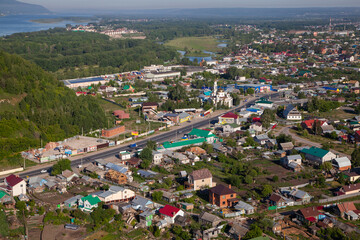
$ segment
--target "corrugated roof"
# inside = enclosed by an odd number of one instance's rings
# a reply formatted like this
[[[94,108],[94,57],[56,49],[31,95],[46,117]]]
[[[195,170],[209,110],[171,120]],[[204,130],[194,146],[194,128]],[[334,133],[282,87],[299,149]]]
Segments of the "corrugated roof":
[[[336,158],[335,157],[334,162],[335,160],[339,168],[344,167],[351,166],[351,161],[346,157],[342,157],[338,158]]]
[[[308,149],[304,149],[300,151],[306,154],[312,155],[317,157],[322,158],[327,154],[330,152],[327,150],[322,149],[320,148],[312,147]]]
[[[182,141],[171,143],[168,142],[164,143],[163,144],[163,145],[165,149],[178,147],[182,147],[194,144],[202,143],[206,141],[206,139],[204,138],[196,138],[198,139],[194,139]]]
[[[215,136],[212,132],[206,130],[198,129],[194,128],[188,135],[190,136],[195,135],[195,136],[204,138]]]

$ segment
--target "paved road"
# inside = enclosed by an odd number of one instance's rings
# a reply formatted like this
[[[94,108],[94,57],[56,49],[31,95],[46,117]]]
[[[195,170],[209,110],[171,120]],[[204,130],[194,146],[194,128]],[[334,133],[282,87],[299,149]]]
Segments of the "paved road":
[[[157,142],[161,142],[168,141],[172,139],[177,135],[179,137],[185,133],[190,132],[194,128],[199,128],[207,125],[211,122],[217,120],[220,113],[212,117],[202,120],[198,122],[195,122],[189,125],[181,127],[177,129],[162,133],[136,142],[137,146],[142,148],[146,145],[147,141],[151,140]],[[92,162],[97,159],[110,157],[115,155],[119,153],[119,151],[129,150],[129,145],[124,145],[126,146],[121,146],[107,149],[97,153],[89,155],[85,155],[84,157],[72,160],[71,165],[72,167],[76,167],[82,163],[84,164],[90,162]],[[50,171],[52,166],[42,167],[37,166],[35,170],[30,169],[27,171],[21,173],[18,175],[22,178],[30,177],[34,176],[41,175],[40,171],[43,169]],[[253,104],[259,98],[256,98],[250,101],[246,102],[226,112],[230,112],[239,110],[245,106],[247,107]],[[264,94],[260,97],[269,97],[273,98],[279,96],[279,93],[273,93],[269,94]]]

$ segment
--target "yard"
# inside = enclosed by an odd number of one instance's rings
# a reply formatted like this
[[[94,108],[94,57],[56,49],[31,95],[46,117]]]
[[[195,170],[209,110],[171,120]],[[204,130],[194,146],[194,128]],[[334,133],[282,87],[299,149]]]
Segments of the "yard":
[[[328,112],[307,113],[304,113],[304,117],[308,117],[306,116],[312,117],[325,118],[329,120],[349,119],[357,115],[352,111],[350,109],[341,107],[342,108],[332,110]]]
[[[73,194],[69,193],[65,193],[61,194],[57,192],[53,191],[46,191],[48,192],[36,193],[33,194],[35,197],[43,202],[55,205],[62,203],[66,200],[74,196]]]
[[[83,239],[86,234],[86,230],[85,228],[81,228],[75,231],[74,230],[64,229],[64,225],[59,225],[45,224],[44,227],[42,234],[42,239],[50,240],[54,239],[59,240],[74,239]]]

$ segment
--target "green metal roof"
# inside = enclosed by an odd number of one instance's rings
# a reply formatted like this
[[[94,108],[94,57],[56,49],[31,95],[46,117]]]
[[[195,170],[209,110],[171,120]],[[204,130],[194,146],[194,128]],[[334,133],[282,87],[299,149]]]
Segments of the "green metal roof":
[[[9,194],[8,194],[4,191],[1,190],[0,193],[0,198],[1,200],[4,196],[8,195],[9,197]]]
[[[322,149],[320,148],[312,147],[308,149],[305,148],[300,151],[306,154],[309,154],[317,157],[322,158],[327,154],[330,152],[327,150]]]
[[[84,202],[87,200],[91,205],[94,205],[102,201],[96,196],[94,197],[91,195],[89,195],[80,199]]]
[[[176,142],[171,143],[167,142],[163,143],[163,147],[166,149],[170,148],[181,147],[189,146],[189,145],[202,143],[206,141],[206,138],[198,138],[196,139],[187,140]]]
[[[230,123],[232,124],[225,124],[231,126],[232,128],[236,128],[240,126],[241,125],[239,125],[235,123]]]
[[[192,131],[187,135],[194,135],[198,137],[206,138],[211,137],[215,137],[215,135],[209,131],[200,129],[192,129]]]
[[[259,100],[261,101],[257,101],[256,103],[265,104],[273,104],[273,102],[264,100]]]

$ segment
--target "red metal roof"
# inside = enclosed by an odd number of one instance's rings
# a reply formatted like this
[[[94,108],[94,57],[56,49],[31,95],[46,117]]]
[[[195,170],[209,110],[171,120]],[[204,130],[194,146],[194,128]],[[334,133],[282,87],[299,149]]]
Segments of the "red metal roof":
[[[237,114],[230,112],[228,113],[227,113],[221,116],[223,118],[231,118],[238,119],[239,117]]]
[[[7,185],[11,186],[12,187],[16,185],[22,181],[24,180],[20,178],[12,174],[12,175],[9,176],[5,178],[6,180]]]
[[[168,216],[172,218],[173,217],[180,211],[180,209],[170,205],[165,205],[164,207],[159,210],[160,214],[162,214]]]

